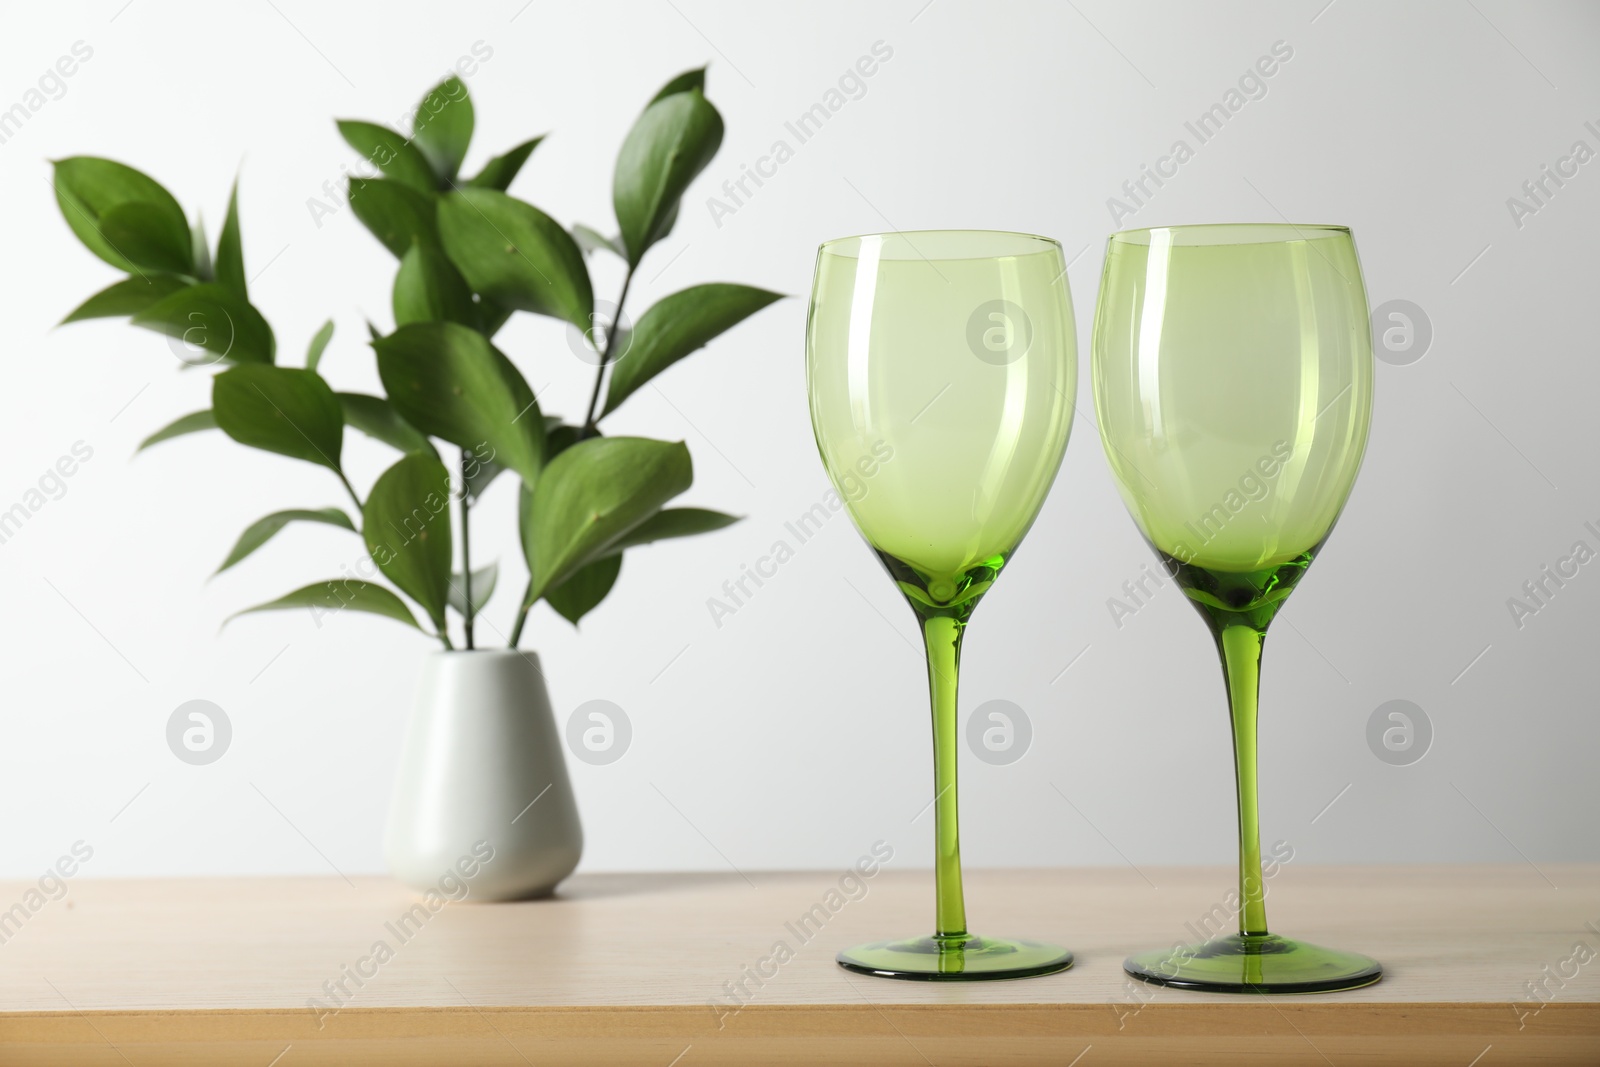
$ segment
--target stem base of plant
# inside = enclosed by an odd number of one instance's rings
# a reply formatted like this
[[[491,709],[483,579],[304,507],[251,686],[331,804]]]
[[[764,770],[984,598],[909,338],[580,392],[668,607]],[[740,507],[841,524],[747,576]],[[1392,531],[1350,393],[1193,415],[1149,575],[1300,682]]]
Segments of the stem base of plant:
[[[460,455],[461,477],[462,484],[459,500],[459,514],[461,530],[462,574],[463,599],[465,610],[463,614],[463,625],[465,645],[468,650],[475,649],[474,621],[476,606],[473,595],[469,521],[471,504],[469,471],[470,457],[467,449],[462,449]]]

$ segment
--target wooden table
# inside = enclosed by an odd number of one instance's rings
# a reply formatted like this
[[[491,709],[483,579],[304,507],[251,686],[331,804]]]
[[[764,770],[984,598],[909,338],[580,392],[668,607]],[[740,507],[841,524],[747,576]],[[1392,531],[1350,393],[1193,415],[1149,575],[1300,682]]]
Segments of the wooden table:
[[[432,913],[413,894],[385,878],[69,881],[64,898],[27,898],[28,883],[0,883],[0,903],[23,901],[0,924],[0,1064],[297,1066],[303,1064],[648,1065],[857,1063],[879,1065],[1147,1064],[1412,1065],[1600,1064],[1600,958],[1573,965],[1575,943],[1600,952],[1600,865],[1460,867],[1285,868],[1271,884],[1269,907],[1275,927],[1302,939],[1377,955],[1388,969],[1382,984],[1348,993],[1280,998],[1194,994],[1128,983],[1119,968],[1127,951],[1172,944],[1228,893],[1230,872],[1219,869],[969,871],[968,907],[978,931],[1053,940],[1072,947],[1079,961],[1068,973],[1025,981],[957,985],[887,981],[848,974],[832,962],[836,948],[863,940],[923,932],[931,918],[931,874],[889,869],[839,895],[840,873],[584,875],[567,882],[557,899],[510,905],[447,904]],[[796,919],[823,904],[822,931],[799,938]],[[761,963],[781,940],[794,952],[786,963]],[[1542,1008],[1527,986],[1550,974]]]

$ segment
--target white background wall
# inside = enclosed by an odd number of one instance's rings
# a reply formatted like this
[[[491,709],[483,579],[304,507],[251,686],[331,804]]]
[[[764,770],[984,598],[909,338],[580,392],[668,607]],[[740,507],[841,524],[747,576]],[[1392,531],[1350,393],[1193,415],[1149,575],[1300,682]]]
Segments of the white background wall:
[[[470,82],[480,121],[468,168],[533,133],[552,131],[512,190],[560,218],[609,228],[614,152],[641,105],[672,73],[711,60],[709,94],[728,120],[723,151],[688,197],[676,234],[647,258],[631,309],[699,280],[737,280],[796,294],[662,377],[615,418],[614,430],[689,440],[698,468],[689,501],[750,516],[727,533],[630,555],[617,591],[578,633],[542,606],[530,627],[562,717],[590,698],[615,700],[633,719],[633,748],[612,766],[573,765],[593,869],[835,866],[885,837],[909,866],[931,855],[929,741],[912,618],[844,518],[836,518],[720,629],[705,602],[826,491],[805,411],[802,326],[815,244],[830,236],[895,228],[990,227],[1049,233],[1066,246],[1084,357],[1112,195],[1159,156],[1277,40],[1293,59],[1124,226],[1234,220],[1340,222],[1355,228],[1373,305],[1404,298],[1425,308],[1436,336],[1419,363],[1377,366],[1378,402],[1365,469],[1337,533],[1272,632],[1263,686],[1264,834],[1294,842],[1298,862],[1550,861],[1600,859],[1600,719],[1596,713],[1600,563],[1591,563],[1519,630],[1506,600],[1581,539],[1600,549],[1594,407],[1600,162],[1591,162],[1518,227],[1505,201],[1580,140],[1600,151],[1600,9],[1585,3],[1232,3],[722,2],[387,4],[383,15],[301,0],[215,4],[106,0],[86,5],[14,5],[0,39],[0,108],[8,107],[80,39],[94,55],[0,150],[0,302],[5,316],[0,510],[82,439],[94,456],[1,550],[0,876],[33,875],[82,837],[96,848],[85,876],[376,871],[393,764],[424,639],[374,617],[255,616],[217,632],[227,614],[353,564],[357,542],[335,530],[293,529],[234,572],[205,580],[246,523],[276,508],[343,503],[327,472],[198,435],[130,459],[144,434],[209,400],[207,375],[181,372],[161,338],[113,321],[51,329],[80,299],[116,277],[73,240],[51,200],[47,158],[101,154],[147,169],[216,228],[237,169],[252,290],[292,362],[325,317],[339,324],[324,370],[338,389],[377,388],[362,316],[387,324],[393,261],[345,209],[316,223],[306,203],[356,159],[334,132],[335,116],[391,122],[478,40],[494,51]],[[965,857],[973,865],[1229,863],[1233,855],[1232,793],[1222,683],[1205,627],[1170,586],[1118,629],[1106,604],[1151,558],[1118,500],[1092,424],[1084,358],[1082,415],[1052,498],[969,634],[963,708],[1010,699],[1033,719],[1033,750],[1010,767],[964,762]],[[735,214],[714,223],[705,199],[760,156],[878,40],[893,58]],[[552,412],[580,410],[591,380],[555,325],[522,315],[500,337]],[[163,737],[172,709],[193,697],[217,701],[233,720],[231,751],[206,768],[175,760]],[[1420,763],[1390,767],[1367,748],[1373,709],[1400,697],[1425,709],[1436,737]],[[475,518],[476,554],[517,568],[509,478]],[[369,485],[390,454],[352,433],[346,448],[357,484]],[[489,615],[504,630],[513,597],[503,589]],[[618,270],[595,267],[597,293],[614,293]]]

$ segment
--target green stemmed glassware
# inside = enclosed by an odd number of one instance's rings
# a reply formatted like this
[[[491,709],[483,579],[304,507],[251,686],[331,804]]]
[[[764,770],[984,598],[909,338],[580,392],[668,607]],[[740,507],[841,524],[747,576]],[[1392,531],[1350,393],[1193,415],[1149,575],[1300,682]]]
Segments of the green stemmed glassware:
[[[1096,409],[1107,457],[1128,509],[1145,537],[1211,629],[1221,655],[1231,711],[1240,837],[1239,934],[1129,957],[1125,971],[1147,982],[1212,992],[1307,993],[1360,987],[1380,980],[1381,966],[1370,958],[1289,940],[1267,931],[1257,814],[1257,697],[1262,644],[1267,628],[1324,544],[1353,486],[1367,442],[1373,383],[1369,314],[1354,242],[1344,227],[1277,224],[1170,227],[1122,232],[1110,237],[1094,326],[1092,367]]]
[[[1072,423],[1076,376],[1074,323],[1061,249],[1053,240],[1023,234],[975,231],[934,231],[850,237],[825,243],[819,251],[807,333],[807,373],[812,423],[824,465],[856,525],[914,611],[923,630],[933,718],[936,918],[933,936],[869,943],[839,953],[838,963],[855,972],[905,979],[957,981],[1030,977],[1063,970],[1072,964],[1072,954],[1054,944],[978,937],[967,930],[960,865],[957,788],[957,678],[963,634],[975,607],[996,580],[1033,522],[1060,466]]]

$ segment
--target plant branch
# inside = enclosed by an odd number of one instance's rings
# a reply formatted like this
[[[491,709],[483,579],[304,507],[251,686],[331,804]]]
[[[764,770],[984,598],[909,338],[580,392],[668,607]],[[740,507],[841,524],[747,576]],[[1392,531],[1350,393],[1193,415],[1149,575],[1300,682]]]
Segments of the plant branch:
[[[358,518],[362,515],[363,509],[363,504],[352,485],[342,470],[335,468],[335,472],[354,503]]]
[[[472,584],[473,578],[470,550],[468,452],[463,447],[460,451],[460,460],[462,483],[459,503],[460,513],[462,552],[464,617],[463,625],[466,650],[475,649],[474,634],[474,606]]]
[[[615,319],[607,331],[586,415],[576,439],[580,441],[587,439],[596,428],[598,407],[606,369],[611,359],[612,351],[623,320],[623,310],[634,274],[635,267],[631,263],[625,274],[617,302]],[[514,650],[518,647],[522,633],[532,606],[533,579],[530,574],[520,610],[509,639],[509,648]]]
[[[577,440],[581,441],[589,437],[596,427],[597,418],[596,414],[606,367],[611,359],[611,352],[623,320],[623,310],[634,272],[634,266],[630,265],[625,275],[618,299],[615,320],[607,331],[604,348],[601,353],[601,359],[596,371],[595,384],[591,395],[585,420],[577,435]]]
[[[533,580],[531,575],[524,593],[521,606],[508,643],[508,648],[512,650],[517,649],[529,613],[533,605],[530,597],[533,587]]]

